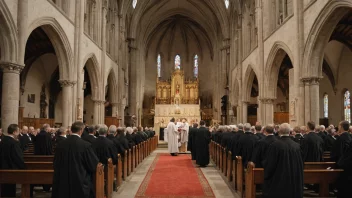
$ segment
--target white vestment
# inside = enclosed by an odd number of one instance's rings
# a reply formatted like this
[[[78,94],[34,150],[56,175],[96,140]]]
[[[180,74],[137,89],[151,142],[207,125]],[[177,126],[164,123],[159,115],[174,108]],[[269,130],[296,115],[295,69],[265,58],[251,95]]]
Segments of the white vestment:
[[[172,122],[171,121],[168,125],[166,131],[167,129],[168,141],[168,149],[169,153],[177,153],[179,152],[178,145],[178,140],[177,135],[178,137],[178,131],[176,125]]]
[[[168,135],[167,128],[165,128],[164,131],[164,141],[167,142],[168,142]]]
[[[181,135],[181,143],[185,143],[189,141],[188,140],[189,126],[187,122],[186,122],[182,128]]]

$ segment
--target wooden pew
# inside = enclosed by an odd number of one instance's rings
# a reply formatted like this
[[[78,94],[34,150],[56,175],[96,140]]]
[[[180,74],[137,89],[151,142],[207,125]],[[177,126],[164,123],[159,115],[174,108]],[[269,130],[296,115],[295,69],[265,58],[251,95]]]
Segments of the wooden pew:
[[[128,151],[128,163],[127,167],[128,165],[127,175],[129,176],[131,174],[132,170],[132,151],[130,148]]]
[[[117,191],[117,187],[121,186],[123,181],[122,180],[122,161],[121,156],[122,155],[118,154],[118,161],[116,167],[116,187],[115,191]]]
[[[335,183],[340,174],[344,174],[342,169],[329,170],[323,169],[317,169],[309,170],[305,169],[304,172],[304,183],[307,184],[319,184],[319,197],[328,197],[329,195],[329,184],[331,184]],[[264,180],[264,169],[262,168],[255,168],[254,163],[250,162],[249,161],[246,173],[246,190],[245,194],[246,194],[245,198],[255,198],[256,189],[256,185],[259,184],[263,184]]]
[[[24,161],[33,162],[53,162],[54,158],[54,155],[24,155]]]
[[[111,158],[108,159],[108,163],[107,165],[104,169],[104,177],[106,181],[106,185],[105,186],[106,190],[107,198],[112,198],[113,187],[114,175],[114,168],[113,163]]]
[[[132,151],[132,161],[131,172],[133,172],[135,167],[136,167],[136,146],[133,146]]]
[[[0,170],[0,184],[12,183],[13,184],[21,184],[21,198],[30,198],[30,184],[52,184],[53,180],[54,170]],[[102,164],[98,164],[96,173],[94,178],[94,182],[96,197],[104,197],[104,167]]]
[[[235,161],[236,165],[235,174],[236,179],[235,182],[235,189],[237,189],[237,190],[241,196],[243,192],[243,183],[244,179],[243,176],[244,172],[242,158],[241,156],[236,156],[236,160]]]
[[[26,161],[25,164],[26,170],[53,170],[54,166],[53,168],[53,162],[30,162]]]
[[[128,162],[127,157],[128,153],[126,149],[124,154],[123,161],[123,179],[126,180],[127,178],[128,166],[127,168]]]
[[[227,176],[227,156],[226,149],[227,148],[223,147],[222,158],[223,159],[222,166],[223,164],[222,168],[222,172],[224,173],[224,176]]]
[[[231,182],[232,180],[232,170],[233,166],[232,153],[231,151],[228,152],[227,163],[227,171],[226,169],[227,173],[227,178],[228,182]]]

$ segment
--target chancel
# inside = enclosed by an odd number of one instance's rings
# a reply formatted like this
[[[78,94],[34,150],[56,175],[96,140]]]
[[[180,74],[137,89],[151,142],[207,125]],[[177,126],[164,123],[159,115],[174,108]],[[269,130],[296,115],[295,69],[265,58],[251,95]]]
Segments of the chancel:
[[[287,197],[352,197],[352,137],[351,114],[352,0],[0,0],[0,197],[94,197],[98,198],[133,197],[222,197]]]

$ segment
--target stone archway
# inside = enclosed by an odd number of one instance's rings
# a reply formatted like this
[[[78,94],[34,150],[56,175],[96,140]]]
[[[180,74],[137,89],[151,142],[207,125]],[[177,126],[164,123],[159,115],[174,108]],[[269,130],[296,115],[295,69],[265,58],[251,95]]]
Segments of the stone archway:
[[[261,117],[260,108],[258,101],[259,91],[259,86],[260,79],[258,78],[257,77],[257,73],[251,65],[248,65],[244,76],[242,98],[242,121],[244,122],[248,122],[254,125],[256,121],[260,121]]]

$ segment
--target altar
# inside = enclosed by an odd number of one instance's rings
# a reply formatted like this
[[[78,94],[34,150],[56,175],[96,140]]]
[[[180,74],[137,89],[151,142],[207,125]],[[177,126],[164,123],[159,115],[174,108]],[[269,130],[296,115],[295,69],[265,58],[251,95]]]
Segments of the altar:
[[[170,80],[164,81],[157,79],[156,88],[155,106],[154,127],[157,134],[159,135],[160,128],[165,128],[169,122],[171,118],[175,118],[176,120],[185,118],[190,125],[194,123],[198,123],[201,119],[200,107],[199,98],[199,83],[198,79],[184,79],[184,71],[180,69],[176,69],[173,73]]]

